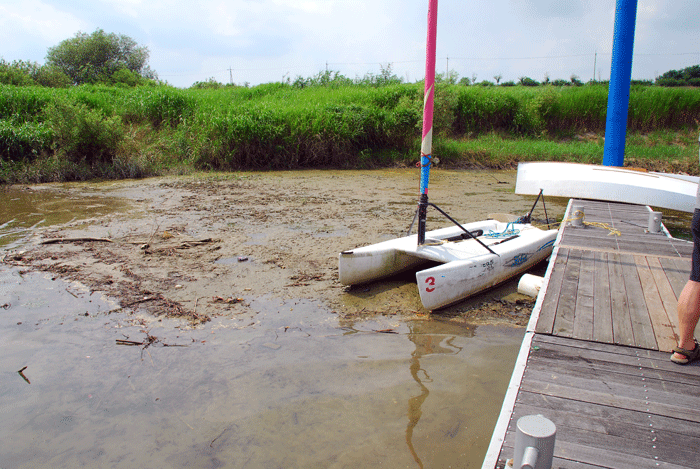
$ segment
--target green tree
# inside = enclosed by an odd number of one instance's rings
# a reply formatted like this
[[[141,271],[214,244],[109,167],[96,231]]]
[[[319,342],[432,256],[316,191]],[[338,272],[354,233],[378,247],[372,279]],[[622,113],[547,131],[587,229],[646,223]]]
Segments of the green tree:
[[[112,33],[107,34],[101,29],[97,29],[93,34],[78,32],[74,38],[66,39],[57,45],[48,49],[46,60],[48,65],[54,66],[67,75],[75,84],[96,83],[100,82],[109,83],[114,74],[120,70],[124,69],[148,79],[155,79],[156,75],[147,64],[150,52],[146,46],[140,46],[131,38],[125,35],[119,35]]]

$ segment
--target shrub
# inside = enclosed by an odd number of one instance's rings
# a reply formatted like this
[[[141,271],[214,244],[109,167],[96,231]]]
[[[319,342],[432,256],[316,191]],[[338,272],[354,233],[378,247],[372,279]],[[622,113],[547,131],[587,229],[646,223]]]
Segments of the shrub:
[[[31,123],[14,124],[7,120],[0,120],[0,160],[15,161],[34,159],[35,157],[49,149],[52,139],[52,133],[49,127],[42,123],[37,124]]]
[[[44,65],[36,72],[35,80],[37,84],[45,87],[56,88],[64,88],[69,87],[72,83],[71,79],[57,67],[50,65]]]
[[[77,163],[84,163],[92,164],[110,161],[116,156],[120,143],[125,135],[120,116],[106,117],[101,111],[90,109],[85,104],[76,104],[60,99],[50,104],[45,110],[46,120],[53,133],[55,151],[64,158]]]

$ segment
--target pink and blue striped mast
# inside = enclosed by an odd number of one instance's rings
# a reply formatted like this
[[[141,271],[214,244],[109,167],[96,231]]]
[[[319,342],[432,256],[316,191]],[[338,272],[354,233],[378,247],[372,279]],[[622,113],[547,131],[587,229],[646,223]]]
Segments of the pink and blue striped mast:
[[[418,209],[418,245],[425,244],[425,237],[428,201],[428,191],[429,179],[432,156],[433,114],[434,93],[435,89],[436,33],[438,0],[429,0],[426,56],[424,105],[420,164],[421,168],[420,187],[420,199]]]

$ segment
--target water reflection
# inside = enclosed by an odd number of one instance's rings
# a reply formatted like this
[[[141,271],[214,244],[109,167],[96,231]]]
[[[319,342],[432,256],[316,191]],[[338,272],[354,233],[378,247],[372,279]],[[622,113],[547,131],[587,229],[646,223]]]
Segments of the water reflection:
[[[410,330],[408,336],[409,340],[415,344],[415,349],[412,353],[409,368],[411,376],[420,388],[420,393],[408,399],[408,423],[406,429],[406,442],[412,457],[421,469],[425,468],[423,462],[416,451],[413,442],[413,433],[422,416],[422,405],[431,393],[425,383],[431,383],[432,380],[426,369],[421,367],[420,360],[423,356],[434,354],[457,354],[464,348],[453,344],[457,336],[453,335],[444,340],[444,335],[426,334],[422,333],[420,323],[413,323],[408,326]]]
[[[36,274],[22,274],[0,268],[0,292],[11,306],[0,310],[0,353],[6,365],[0,384],[1,441],[0,456],[6,467],[141,467],[408,467],[480,467],[522,335],[517,329],[471,328],[433,320],[401,321],[388,316],[344,325],[314,301],[283,302],[273,299],[254,301],[250,308],[259,312],[255,318],[219,318],[198,329],[175,328],[174,323],[111,312],[116,305],[73,285]],[[148,332],[162,340],[145,350],[117,345],[120,339],[141,341]],[[24,367],[30,385],[16,372]],[[163,347],[162,343],[188,345],[184,347]]]
[[[128,209],[129,204],[125,199],[83,194],[78,197],[72,196],[58,186],[45,185],[40,190],[27,187],[13,187],[0,189],[0,248],[10,248],[38,230],[52,226],[104,215]]]

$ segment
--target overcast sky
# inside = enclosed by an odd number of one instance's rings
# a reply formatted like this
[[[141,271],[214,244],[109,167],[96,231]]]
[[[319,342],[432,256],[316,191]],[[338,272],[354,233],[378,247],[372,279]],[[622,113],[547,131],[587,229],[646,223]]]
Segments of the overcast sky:
[[[327,68],[352,78],[378,73],[389,64],[395,74],[412,83],[423,78],[428,0],[21,0],[0,0],[0,56],[7,61],[28,60],[44,64],[47,49],[80,32],[91,33],[99,28],[108,33],[124,34],[150,49],[149,64],[162,80],[181,88],[212,77],[221,83],[257,84],[311,76]],[[569,79],[573,73],[584,82],[594,78],[609,79],[615,11],[615,0],[440,0],[438,10],[437,49],[437,71],[455,70],[460,76],[492,81],[497,74],[505,81],[527,76],[542,82],[544,77]],[[700,0],[638,0],[632,79],[650,79],[669,70],[700,64]]]

